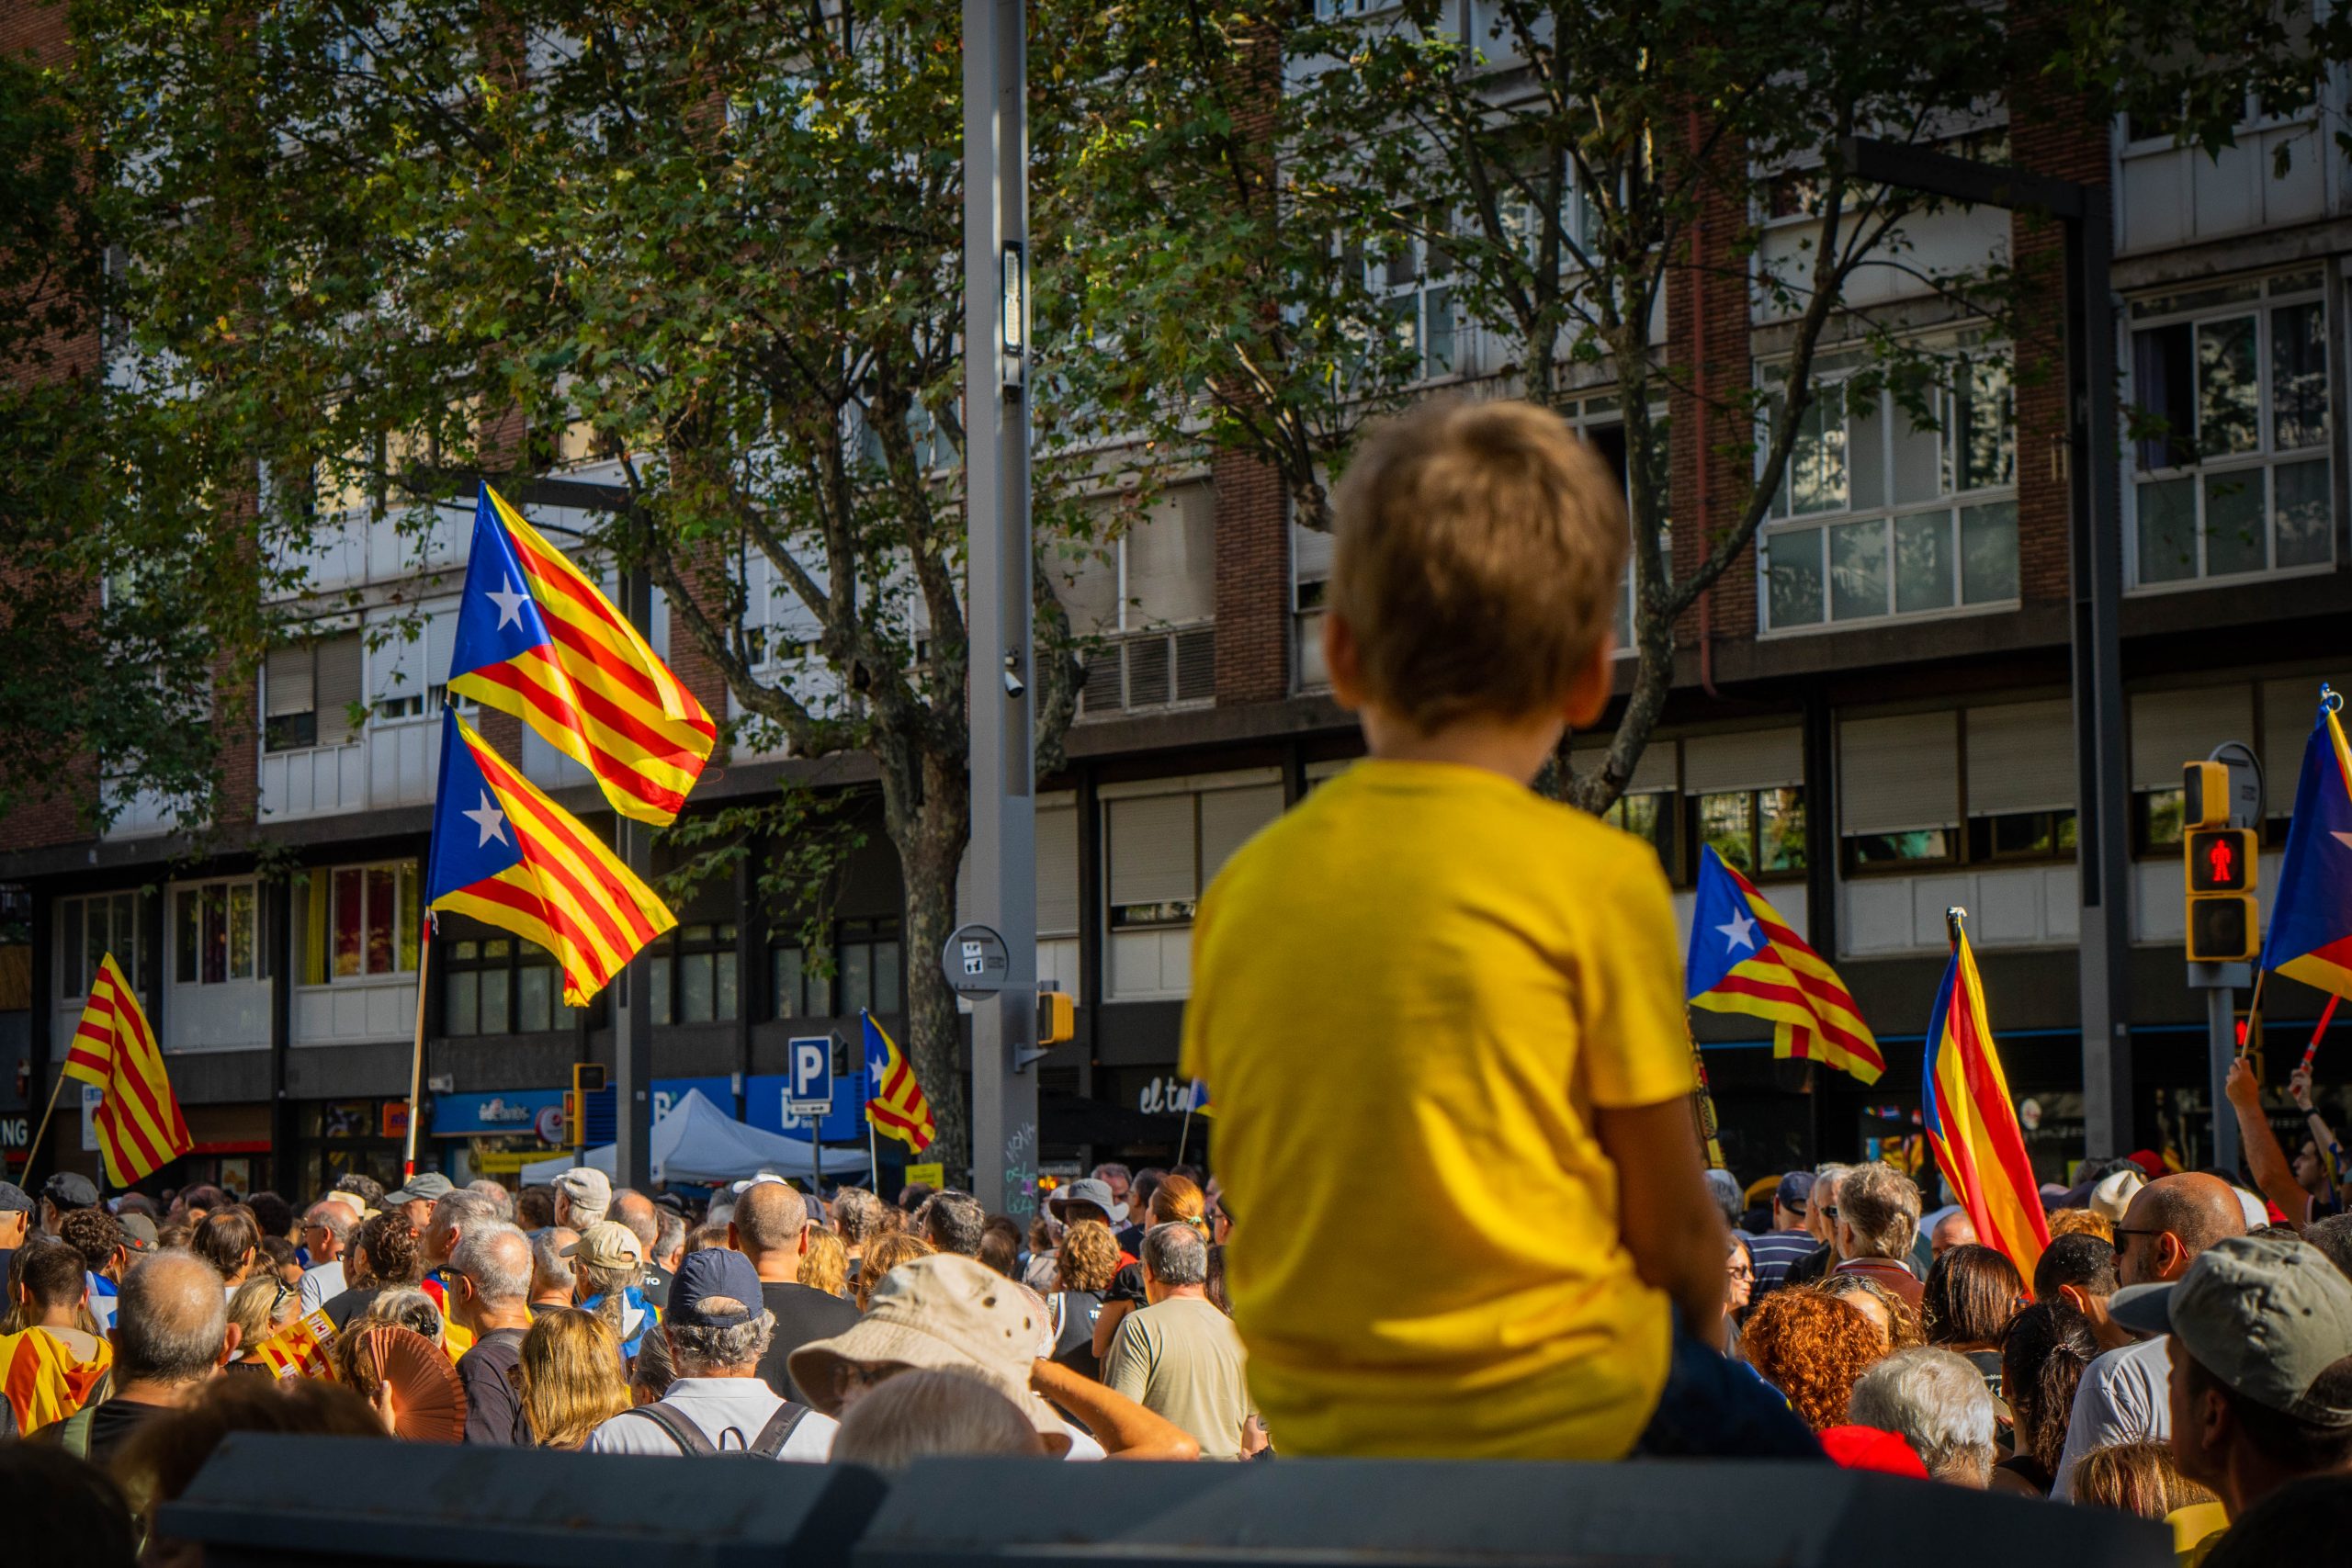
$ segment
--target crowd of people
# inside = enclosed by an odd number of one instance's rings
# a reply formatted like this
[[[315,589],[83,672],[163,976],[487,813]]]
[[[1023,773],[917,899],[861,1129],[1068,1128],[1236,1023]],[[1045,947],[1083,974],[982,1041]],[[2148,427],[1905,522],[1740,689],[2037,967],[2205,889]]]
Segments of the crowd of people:
[[[157,1201],[58,1174],[36,1196],[0,1183],[7,1314],[0,1339],[0,1515],[20,1520],[85,1508],[77,1542],[171,1544],[154,1527],[229,1431],[274,1430],[675,1458],[730,1454],[897,1468],[928,1453],[1234,1461],[1280,1454],[1577,1460],[1777,1457],[2168,1520],[2183,1557],[2222,1567],[2329,1558],[2352,1505],[2352,1217],[2340,1215],[2340,1155],[2323,1122],[2295,1159],[2272,1139],[2247,1073],[2232,1079],[2252,1173],[2169,1171],[2154,1155],[2089,1165],[2075,1190],[2048,1192],[2052,1239],[2030,1269],[1980,1242],[1962,1206],[1925,1213],[1919,1180],[1888,1162],[1786,1172],[1747,1192],[1701,1160],[1671,897],[1649,846],[1527,787],[1610,699],[1609,624],[1628,547],[1619,480],[1548,412],[1494,402],[1430,405],[1366,438],[1340,484],[1325,646],[1335,697],[1360,714],[1370,754],[1238,851],[1199,904],[1182,1069],[1215,1090],[1216,1175],[1102,1165],[1018,1220],[960,1190],[808,1191],[768,1175],[702,1197],[622,1190],[585,1166],[520,1191],[424,1172],[395,1190],[347,1175],[298,1213],[282,1196],[194,1187]]]

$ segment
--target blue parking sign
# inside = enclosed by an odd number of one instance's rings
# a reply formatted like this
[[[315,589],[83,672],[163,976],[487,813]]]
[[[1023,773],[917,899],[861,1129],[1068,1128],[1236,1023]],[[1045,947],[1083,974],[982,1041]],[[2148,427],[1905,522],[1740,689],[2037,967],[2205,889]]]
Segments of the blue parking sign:
[[[831,1111],[833,1096],[832,1065],[834,1042],[831,1035],[792,1038],[788,1043],[786,1108],[802,1116],[821,1117]]]

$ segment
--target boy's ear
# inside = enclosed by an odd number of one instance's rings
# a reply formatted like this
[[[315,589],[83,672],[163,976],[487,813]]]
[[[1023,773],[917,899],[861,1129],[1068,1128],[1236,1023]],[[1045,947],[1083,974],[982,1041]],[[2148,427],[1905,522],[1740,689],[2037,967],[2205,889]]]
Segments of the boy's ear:
[[[1606,708],[1613,689],[1615,647],[1612,628],[1606,630],[1597,642],[1590,656],[1576,675],[1561,701],[1560,716],[1573,731],[1586,728],[1596,723]],[[1335,692],[1338,679],[1334,669],[1333,682]]]
[[[1321,630],[1322,645],[1329,683],[1335,701],[1344,710],[1356,711],[1363,705],[1361,649],[1349,625],[1338,613],[1326,611]]]

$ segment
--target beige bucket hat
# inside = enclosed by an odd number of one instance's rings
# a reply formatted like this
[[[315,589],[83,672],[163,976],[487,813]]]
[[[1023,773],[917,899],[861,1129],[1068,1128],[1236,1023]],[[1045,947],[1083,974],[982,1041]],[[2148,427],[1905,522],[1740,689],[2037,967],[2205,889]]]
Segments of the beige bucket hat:
[[[834,1373],[842,1363],[885,1364],[964,1373],[985,1382],[1019,1405],[1057,1456],[1070,1447],[1070,1430],[1030,1385],[1031,1368],[1046,1325],[1040,1303],[1035,1294],[970,1258],[944,1254],[922,1257],[898,1266],[875,1286],[866,1316],[842,1334],[803,1346],[788,1357],[790,1376],[818,1410],[831,1416],[840,1410]]]

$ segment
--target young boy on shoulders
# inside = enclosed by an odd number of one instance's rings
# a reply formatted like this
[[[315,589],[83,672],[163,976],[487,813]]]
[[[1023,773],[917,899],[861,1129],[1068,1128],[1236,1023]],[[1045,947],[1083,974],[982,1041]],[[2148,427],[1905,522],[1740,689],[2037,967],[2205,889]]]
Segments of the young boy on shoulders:
[[[1198,909],[1182,1066],[1216,1096],[1217,1169],[1242,1224],[1227,1247],[1228,1283],[1267,1427],[1284,1453],[1611,1460],[1631,1451],[1660,1407],[1677,1330],[1720,1347],[1728,1237],[1704,1181],[1688,1096],[1694,1088],[1670,891],[1649,845],[1529,788],[1567,728],[1597,721],[1611,695],[1613,608],[1629,544],[1623,496],[1608,468],[1553,414],[1521,402],[1428,405],[1371,434],[1340,486],[1325,646],[1335,696],[1358,715],[1370,756],[1254,838],[1218,875]]]

